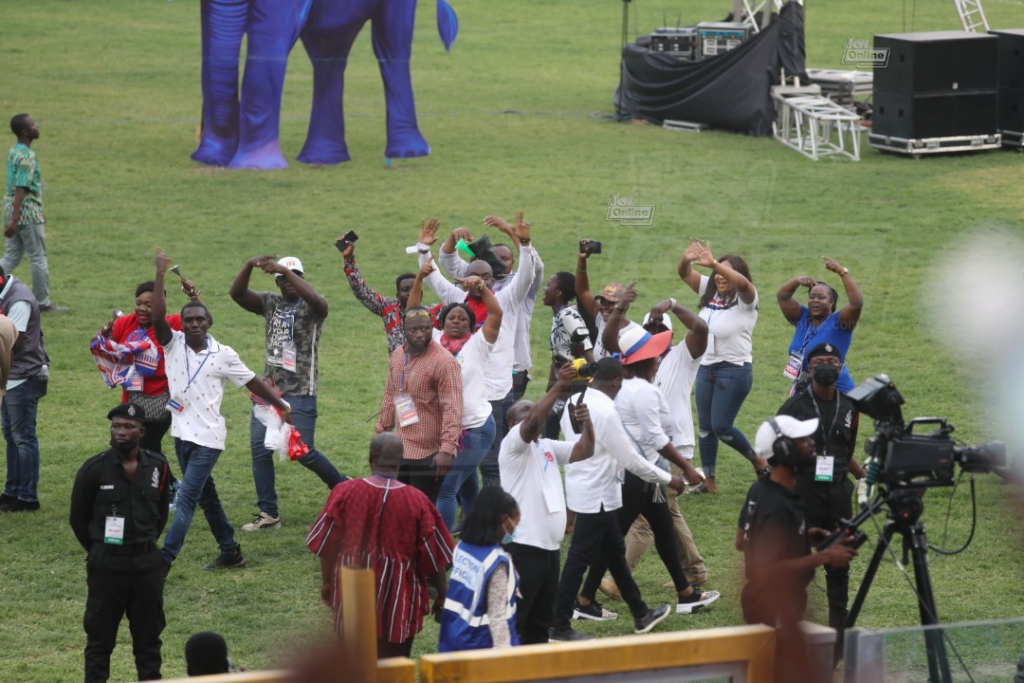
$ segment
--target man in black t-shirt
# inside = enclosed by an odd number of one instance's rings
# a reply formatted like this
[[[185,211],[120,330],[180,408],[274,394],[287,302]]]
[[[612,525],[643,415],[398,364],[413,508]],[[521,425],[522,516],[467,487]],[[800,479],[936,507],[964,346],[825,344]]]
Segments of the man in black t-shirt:
[[[764,623],[784,630],[793,628],[803,615],[807,600],[806,587],[813,577],[814,568],[821,565],[846,566],[857,552],[846,541],[834,544],[824,551],[811,554],[809,538],[820,542],[828,533],[818,528],[807,529],[803,505],[795,491],[798,472],[814,466],[814,442],[812,436],[818,428],[818,418],[802,421],[782,414],[760,425],[755,441],[755,451],[768,459],[772,467],[770,476],[752,484],[740,514],[735,547],[745,553],[746,584],[740,597],[746,623]]]
[[[812,383],[799,391],[780,408],[778,414],[790,416],[799,420],[818,419],[818,428],[813,432],[815,460],[814,467],[803,469],[797,474],[797,492],[804,506],[808,526],[834,531],[839,519],[852,517],[852,497],[854,485],[847,475],[851,472],[858,479],[864,478],[864,471],[854,457],[859,414],[847,397],[836,389],[836,382],[842,369],[843,361],[841,351],[833,344],[821,343],[808,352],[808,362]],[[849,568],[825,566],[829,613],[829,626],[839,631],[837,645],[841,644],[843,626],[847,613],[849,578]]]

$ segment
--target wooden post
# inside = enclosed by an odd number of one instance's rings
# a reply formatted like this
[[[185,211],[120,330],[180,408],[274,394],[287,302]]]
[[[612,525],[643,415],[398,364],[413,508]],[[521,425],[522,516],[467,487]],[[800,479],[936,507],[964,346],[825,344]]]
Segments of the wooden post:
[[[373,570],[342,567],[340,571],[340,580],[342,600],[343,643],[355,675],[347,680],[365,681],[369,683],[377,683],[377,636],[376,613],[376,582]]]

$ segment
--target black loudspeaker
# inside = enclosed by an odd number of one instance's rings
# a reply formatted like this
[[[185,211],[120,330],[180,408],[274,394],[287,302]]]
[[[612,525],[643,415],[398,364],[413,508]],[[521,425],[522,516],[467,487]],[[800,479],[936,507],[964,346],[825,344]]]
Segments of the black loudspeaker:
[[[958,92],[995,89],[997,85],[998,40],[994,35],[969,33],[961,31],[931,32],[879,35],[874,36],[874,51],[888,50],[887,64],[875,66],[873,86],[875,91],[910,94]]]
[[[1003,30],[990,30],[990,34],[996,36],[998,49],[998,87],[1003,88],[1013,88],[1024,89],[1024,29],[1007,29]]]
[[[919,95],[875,91],[873,97],[872,134],[910,140],[914,139],[965,136],[988,135],[996,132],[997,91],[986,92]]]
[[[1000,88],[998,92],[998,117],[997,122],[999,131],[1006,132],[1024,133],[1024,88]]]

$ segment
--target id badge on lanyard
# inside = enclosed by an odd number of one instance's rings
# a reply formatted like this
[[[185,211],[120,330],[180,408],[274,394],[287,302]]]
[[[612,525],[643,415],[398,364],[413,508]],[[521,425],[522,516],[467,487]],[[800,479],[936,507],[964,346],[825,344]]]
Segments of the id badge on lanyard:
[[[795,382],[799,377],[801,373],[803,364],[803,354],[794,352],[790,354],[789,359],[783,373],[785,377]]]
[[[287,342],[282,347],[282,366],[285,371],[295,373],[297,368],[297,350],[295,344],[292,342]]]
[[[125,517],[109,516],[105,518],[104,537],[104,543],[115,545],[123,545],[124,539]]]
[[[406,427],[420,422],[418,416],[414,401],[410,395],[402,393],[398,395],[394,398],[394,402],[398,424],[401,427]]]

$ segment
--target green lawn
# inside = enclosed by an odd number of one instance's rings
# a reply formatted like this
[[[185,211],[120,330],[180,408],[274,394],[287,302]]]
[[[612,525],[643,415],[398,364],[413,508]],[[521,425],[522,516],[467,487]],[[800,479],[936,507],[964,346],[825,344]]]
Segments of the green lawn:
[[[415,241],[421,216],[438,215],[446,228],[477,225],[485,214],[525,210],[548,272],[573,269],[575,244],[583,236],[605,241],[605,254],[591,260],[591,282],[639,280],[642,306],[669,295],[696,306],[674,273],[688,234],[707,238],[715,251],[745,255],[762,296],[761,320],[755,332],[755,387],[737,423],[749,435],[783,401],[787,386],[782,378],[790,332],[772,301],[775,290],[792,275],[825,275],[818,256],[827,253],[852,270],[867,301],[849,363],[857,379],[887,371],[908,400],[907,415],[946,415],[969,443],[997,436],[974,366],[940,345],[933,328],[940,321],[923,306],[938,260],[957,256],[963,240],[985,228],[1001,229],[1008,251],[1021,234],[1020,154],[1005,152],[914,161],[865,150],[862,162],[810,161],[771,140],[714,132],[690,134],[609,122],[617,76],[621,5],[583,0],[458,1],[461,33],[450,55],[439,45],[430,2],[420,8],[413,69],[420,123],[434,153],[386,166],[382,86],[367,36],[357,41],[347,75],[347,138],[354,161],[341,166],[260,173],[209,169],[190,162],[200,110],[200,46],[197,2],[41,2],[5,4],[0,39],[0,113],[31,112],[43,127],[37,149],[45,177],[53,298],[72,311],[43,319],[53,376],[39,415],[42,512],[0,516],[0,680],[51,682],[81,679],[86,568],[66,519],[71,482],[79,465],[108,442],[106,412],[119,398],[104,388],[86,348],[113,308],[130,309],[134,285],[153,276],[152,253],[159,244],[200,287],[217,321],[211,334],[234,347],[255,370],[262,366],[263,324],[230,301],[227,287],[247,257],[263,253],[298,255],[333,308],[323,339],[318,447],[351,476],[367,474],[366,453],[386,374],[386,349],[380,322],[357,304],[347,288],[333,240],[350,228],[359,232],[358,261],[370,284],[389,294],[394,276],[415,266],[402,249]],[[200,571],[217,553],[204,521],[197,520],[166,587],[165,676],[184,675],[183,643],[196,630],[225,632],[237,663],[260,669],[284,662],[295,647],[329,631],[326,610],[318,603],[318,567],[302,543],[327,493],[309,472],[288,462],[277,467],[284,528],[240,537],[250,568],[216,575]],[[1024,589],[1019,572],[1021,512],[1006,485],[980,478],[978,535],[966,554],[931,558],[940,614],[946,622],[1024,615]],[[732,547],[736,516],[750,479],[750,467],[732,452],[723,452],[718,496],[686,499],[682,506],[723,599],[707,613],[671,619],[661,630],[740,624],[741,558]],[[845,40],[893,32],[958,28],[955,10],[947,0],[916,3],[913,20],[893,2],[820,0],[807,11],[808,66],[839,68]],[[215,476],[230,518],[239,527],[255,510],[248,446],[246,397],[231,391],[224,404],[230,439]],[[294,52],[284,93],[281,136],[284,155],[293,161],[305,136],[311,88],[309,61],[300,45]],[[874,627],[917,623],[913,594],[890,560],[884,563],[861,620]],[[722,18],[727,2],[645,0],[631,4],[634,33],[646,32],[683,11],[682,23]],[[622,228],[604,219],[612,193],[657,207],[653,228]],[[535,398],[546,376],[548,311],[539,306],[533,330]],[[672,599],[654,555],[642,563],[638,580],[649,601]],[[959,545],[968,533],[970,507],[965,486],[954,499],[946,546]],[[991,25],[1010,28],[1024,23],[1018,2],[985,3]],[[933,491],[925,515],[934,540],[942,541],[948,491]],[[130,680],[134,673],[126,625],[112,664],[114,680]],[[630,633],[628,618],[585,630],[603,635]],[[434,651],[437,631],[431,623],[417,640],[416,654]],[[813,615],[824,617],[824,595],[811,587]],[[975,278],[984,274],[939,272],[938,278]],[[855,586],[867,561],[855,562]]]

